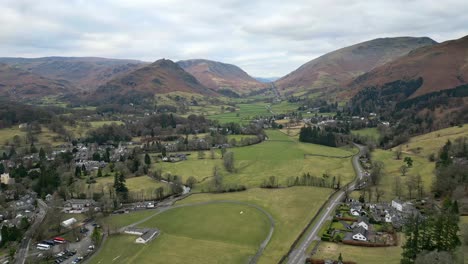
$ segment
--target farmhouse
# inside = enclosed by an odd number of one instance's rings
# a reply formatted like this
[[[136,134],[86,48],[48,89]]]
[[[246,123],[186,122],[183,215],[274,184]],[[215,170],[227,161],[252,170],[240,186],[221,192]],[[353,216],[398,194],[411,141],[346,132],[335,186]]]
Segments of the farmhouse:
[[[402,212],[403,210],[403,202],[399,200],[395,200],[397,199],[393,200],[392,199],[392,204],[390,205],[399,211]]]
[[[158,229],[152,229],[140,228],[128,227],[130,228],[125,229],[124,233],[139,236],[135,241],[135,243],[144,244],[148,243],[150,241],[156,237],[160,233]]]
[[[68,213],[80,213],[88,211],[90,207],[95,206],[96,202],[94,200],[90,199],[68,199],[64,204],[64,211]]]
[[[0,177],[1,183],[6,185],[13,184],[15,183],[15,179],[14,178],[10,178],[10,177],[9,173],[2,173]]]
[[[355,240],[362,241],[367,241],[368,239],[368,232],[365,228],[361,227],[358,227],[353,230],[352,238]]]

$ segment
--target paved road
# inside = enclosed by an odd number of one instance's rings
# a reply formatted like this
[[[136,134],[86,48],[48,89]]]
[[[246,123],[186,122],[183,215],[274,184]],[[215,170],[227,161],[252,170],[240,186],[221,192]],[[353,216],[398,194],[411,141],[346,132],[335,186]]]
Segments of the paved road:
[[[335,209],[337,205],[341,202],[344,196],[345,192],[343,190],[336,193],[327,203],[326,207],[324,208],[324,212],[310,231],[306,235],[302,242],[298,245],[296,249],[292,251],[288,258],[288,264],[304,264],[306,259],[308,255],[306,251],[309,247],[311,245],[312,241],[316,239],[319,231],[324,222],[329,218],[331,214]],[[352,161],[353,166],[357,177],[348,187],[349,190],[354,190],[357,179],[361,179],[365,176],[362,167],[360,166],[359,159],[360,156],[363,152],[365,147],[360,145],[354,144],[359,148],[359,152],[353,156]]]
[[[28,255],[28,251],[30,246],[32,235],[43,220],[45,218],[47,211],[48,206],[47,205],[43,200],[39,199],[37,199],[39,211],[32,225],[25,233],[15,257],[15,263],[18,264],[24,264]]]
[[[164,212],[172,209],[185,207],[205,205],[212,204],[229,203],[234,204],[243,205],[255,208],[265,215],[269,219],[270,223],[270,228],[269,232],[267,236],[261,244],[258,249],[255,255],[250,259],[249,264],[253,264],[256,263],[271,239],[274,232],[275,226],[275,222],[273,217],[265,210],[261,207],[257,205],[238,201],[222,200],[218,201],[212,201],[195,203],[185,204],[173,206],[169,206],[159,207],[157,212],[145,218],[131,224],[120,229],[119,232],[123,232],[126,228],[135,226],[139,225],[160,214]],[[85,263],[89,263],[90,261],[96,254],[92,254],[94,255]]]

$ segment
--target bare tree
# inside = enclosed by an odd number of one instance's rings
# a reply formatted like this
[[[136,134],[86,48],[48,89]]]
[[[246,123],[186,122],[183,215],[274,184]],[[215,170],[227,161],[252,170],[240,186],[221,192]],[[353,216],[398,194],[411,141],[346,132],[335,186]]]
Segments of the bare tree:
[[[223,185],[223,180],[222,176],[219,171],[219,169],[216,165],[213,170],[213,183],[216,190],[217,191],[219,192],[222,191]]]
[[[417,175],[416,173],[415,181],[418,197],[419,199],[423,199],[422,198],[424,194],[424,188],[421,175],[418,173]]]
[[[381,178],[383,171],[384,167],[384,163],[380,161],[376,161],[372,162],[372,168],[370,174],[370,178],[371,182],[373,185],[377,185],[379,182]]]
[[[224,155],[223,160],[223,162],[224,166],[228,172],[232,172],[231,173],[235,171],[234,162],[234,153],[232,152],[228,152]]]
[[[385,193],[385,191],[376,187],[375,190],[376,202],[379,203],[381,198]]]
[[[409,199],[413,199],[413,192],[416,186],[416,184],[414,176],[409,176],[406,181],[406,185],[409,197]]]
[[[215,159],[215,152],[214,148],[211,148],[210,151],[210,157],[211,159]]]
[[[400,160],[402,155],[402,149],[401,145],[397,147],[394,154],[395,154],[395,158],[398,160]]]
[[[393,188],[395,196],[397,196],[399,199],[401,196],[401,190],[402,186],[401,184],[401,180],[399,176],[395,176],[394,179],[394,184]]]
[[[405,176],[408,171],[408,167],[406,165],[402,165],[399,169],[401,173],[402,176]]]

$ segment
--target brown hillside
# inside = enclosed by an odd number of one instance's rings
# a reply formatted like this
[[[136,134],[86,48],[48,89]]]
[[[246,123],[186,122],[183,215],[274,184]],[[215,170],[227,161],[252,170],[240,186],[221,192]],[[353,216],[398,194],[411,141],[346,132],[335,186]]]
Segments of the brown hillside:
[[[70,83],[63,81],[52,80],[36,74],[25,71],[21,69],[15,68],[5,64],[0,64],[0,96],[14,100],[23,101],[27,101],[37,99],[47,96],[58,96],[73,92],[75,89]]]
[[[186,60],[177,62],[178,65],[197,78],[200,83],[207,87],[215,90],[226,89],[230,89],[238,93],[245,93],[266,87],[266,85],[256,80],[250,76],[240,68],[234,65],[214,61],[198,59]]]
[[[87,91],[93,90],[114,78],[130,72],[148,64],[140,61],[132,60],[124,60],[88,57],[45,57],[43,58],[0,58],[0,63],[5,63],[11,66],[36,74],[43,76],[50,79],[65,80],[82,90]]]
[[[352,90],[351,95],[365,87],[372,86],[381,86],[386,83],[392,82],[398,80],[410,80],[422,77],[423,81],[423,85],[410,96],[412,98],[436,91],[453,88],[460,85],[468,83],[468,36],[455,40],[447,41],[436,45],[419,48],[410,53],[360,76],[350,83],[349,86]]]
[[[288,89],[293,90],[300,88],[306,89],[335,88],[347,83],[356,77],[376,67],[384,64],[396,58],[406,54],[412,50],[424,46],[430,46],[437,43],[431,39],[426,37],[421,38],[407,37],[399,37],[395,38],[381,38],[368,41],[334,51],[324,55],[303,65],[296,70],[285,76],[275,82],[276,86],[282,90]]]
[[[103,99],[134,94],[145,95],[153,95],[174,92],[183,92],[213,96],[217,95],[215,92],[205,87],[198,82],[197,79],[185,71],[171,60],[161,59],[151,64],[138,69],[132,72],[119,77],[111,81],[104,85],[100,86],[92,96]]]

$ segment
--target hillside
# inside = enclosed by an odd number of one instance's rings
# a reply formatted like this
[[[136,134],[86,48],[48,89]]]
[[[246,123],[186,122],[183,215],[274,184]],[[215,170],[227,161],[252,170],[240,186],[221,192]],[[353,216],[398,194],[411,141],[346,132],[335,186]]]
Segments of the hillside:
[[[143,62],[134,60],[124,60],[88,57],[44,57],[42,58],[0,58],[0,63],[4,63],[31,73],[40,75],[50,79],[61,80],[65,80],[69,82],[79,89],[87,91],[96,89],[99,86],[104,84],[110,80],[123,74],[128,73],[147,64]]]
[[[468,36],[455,40],[448,41],[435,45],[420,48],[413,51],[406,55],[386,64],[376,68],[352,81],[349,86],[354,94],[361,89],[365,87],[376,86],[381,86],[387,83],[401,80],[403,81],[414,80],[418,78],[422,78],[423,82],[419,88],[410,95],[411,99],[426,94],[446,89],[450,89],[468,83]]]
[[[215,90],[230,89],[237,93],[248,93],[248,92],[266,87],[266,85],[253,78],[240,68],[234,65],[214,61],[198,59],[194,59],[192,60],[186,60],[177,62],[178,65],[191,74],[202,84],[207,87]]]
[[[182,92],[212,96],[216,96],[217,93],[207,88],[198,82],[197,79],[185,71],[171,60],[161,59],[151,64],[138,69],[132,72],[123,75],[101,86],[90,96],[90,100],[107,101],[124,103],[128,102],[137,103],[143,100],[154,97],[154,95],[175,92]]]
[[[416,48],[426,46],[430,46],[437,43],[431,39],[426,37],[419,38],[411,37],[398,37],[396,38],[380,38],[360,43],[331,52],[326,54],[303,65],[296,70],[283,77],[275,82],[276,86],[282,91],[295,91],[301,89],[333,89],[347,83],[356,77],[407,53]]]
[[[17,68],[15,68],[5,64],[0,64],[0,96],[4,98],[8,98],[12,100],[21,101],[29,101],[38,99],[49,96],[58,96],[74,92],[76,89],[71,84],[66,81],[60,81],[54,80]]]

